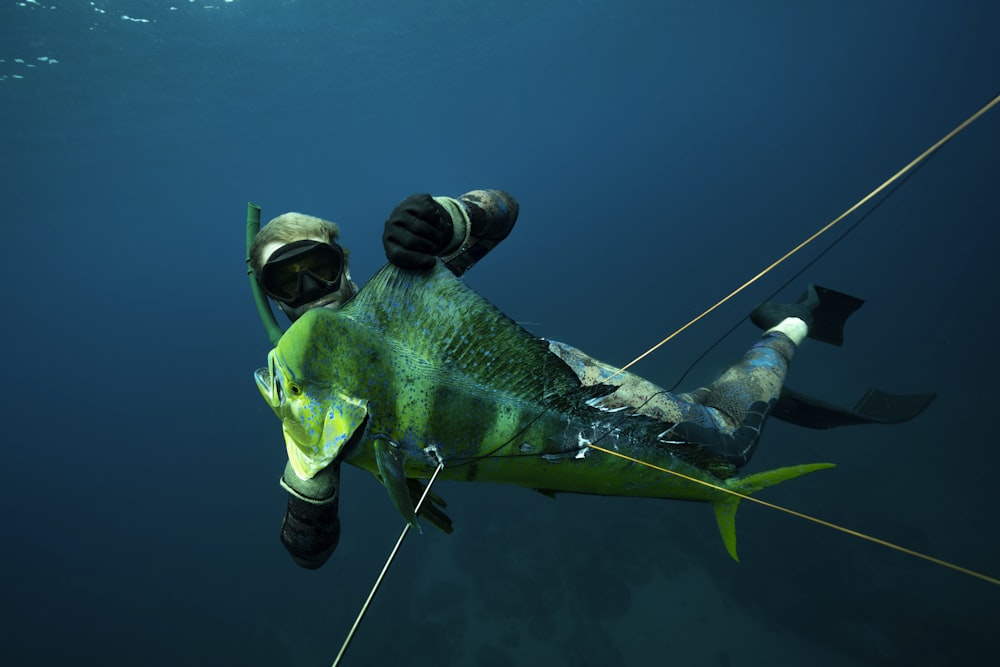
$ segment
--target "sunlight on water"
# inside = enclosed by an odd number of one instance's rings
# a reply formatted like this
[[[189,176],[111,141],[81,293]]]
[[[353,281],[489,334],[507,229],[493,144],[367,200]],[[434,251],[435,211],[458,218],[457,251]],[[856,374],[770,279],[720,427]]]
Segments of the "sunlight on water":
[[[15,27],[13,39],[5,39],[0,48],[0,81],[17,81],[37,76],[44,68],[59,64],[62,60],[52,51],[61,49],[59,44],[50,44],[44,36],[57,21],[62,27],[68,22],[77,24],[72,28],[90,32],[110,30],[119,25],[134,27],[158,23],[166,25],[177,21],[185,9],[211,11],[222,10],[228,5],[234,5],[238,0],[219,0],[213,1],[193,0],[165,6],[150,7],[138,2],[113,2],[91,1],[86,4],[22,0],[15,3],[17,9],[10,11],[10,17],[3,19]]]

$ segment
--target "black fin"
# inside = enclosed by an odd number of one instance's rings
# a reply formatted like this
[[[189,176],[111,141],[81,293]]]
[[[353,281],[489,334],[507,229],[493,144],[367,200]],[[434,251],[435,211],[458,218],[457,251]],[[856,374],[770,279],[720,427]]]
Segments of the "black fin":
[[[864,304],[864,300],[826,288],[810,284],[796,303],[792,304],[769,301],[757,307],[751,314],[750,319],[755,325],[764,330],[770,329],[789,317],[796,317],[808,323],[808,337],[837,346],[842,345],[844,324],[850,315]]]
[[[937,394],[894,395],[870,388],[853,409],[844,408],[799,393],[784,387],[771,416],[784,421],[808,428],[819,429],[827,429],[843,426],[865,424],[894,424],[909,421],[923,412],[935,398]]]
[[[817,306],[811,308],[813,316],[813,322],[809,329],[808,337],[837,346],[842,345],[844,325],[849,316],[864,304],[864,300],[830,289],[815,285],[810,285],[818,298],[819,302]]]
[[[936,393],[906,395],[895,395],[870,388],[854,408],[855,413],[867,416],[878,423],[891,424],[902,423],[913,419],[924,411],[936,397]]]

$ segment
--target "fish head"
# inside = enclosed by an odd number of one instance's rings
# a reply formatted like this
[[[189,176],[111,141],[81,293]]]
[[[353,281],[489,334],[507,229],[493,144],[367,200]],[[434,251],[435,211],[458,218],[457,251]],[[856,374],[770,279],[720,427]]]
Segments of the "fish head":
[[[368,413],[367,401],[349,396],[329,383],[297,377],[292,364],[283,359],[279,347],[270,352],[267,367],[258,369],[254,374],[257,386],[265,400],[281,420],[284,439],[289,462],[296,475],[303,480],[310,479],[333,462],[340,454],[344,446],[365,421]]]

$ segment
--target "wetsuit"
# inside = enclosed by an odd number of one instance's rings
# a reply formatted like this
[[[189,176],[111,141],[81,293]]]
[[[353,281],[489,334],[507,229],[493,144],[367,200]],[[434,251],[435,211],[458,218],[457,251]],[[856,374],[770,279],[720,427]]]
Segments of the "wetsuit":
[[[780,396],[787,370],[796,346],[788,337],[781,333],[771,332],[759,339],[744,356],[713,383],[690,392],[672,394],[643,378],[595,360],[577,349],[555,341],[549,341],[550,350],[570,366],[584,385],[609,384],[618,388],[596,403],[595,407],[608,410],[626,409],[632,413],[646,415],[665,422],[666,428],[660,438],[673,444],[689,446],[703,463],[715,459],[727,464],[710,469],[732,472],[748,463],[759,440],[764,423]]]

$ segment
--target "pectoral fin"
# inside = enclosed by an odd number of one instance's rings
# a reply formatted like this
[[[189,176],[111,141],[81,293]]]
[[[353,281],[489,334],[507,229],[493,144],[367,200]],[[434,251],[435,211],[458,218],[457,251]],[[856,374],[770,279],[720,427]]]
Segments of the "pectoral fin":
[[[420,531],[415,512],[414,507],[405,473],[405,453],[385,439],[375,439],[374,444],[377,465],[382,482],[387,490],[394,505],[406,521],[416,530]]]

